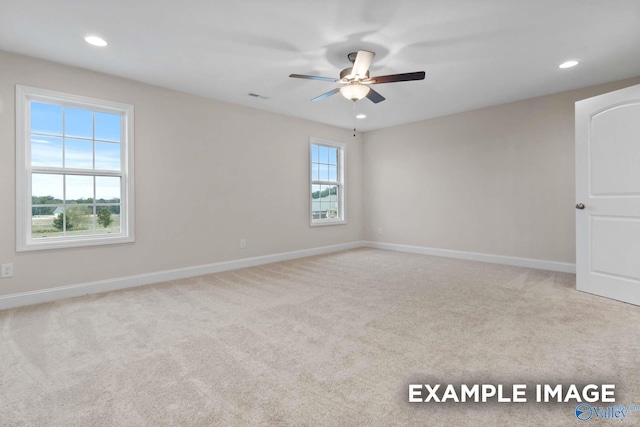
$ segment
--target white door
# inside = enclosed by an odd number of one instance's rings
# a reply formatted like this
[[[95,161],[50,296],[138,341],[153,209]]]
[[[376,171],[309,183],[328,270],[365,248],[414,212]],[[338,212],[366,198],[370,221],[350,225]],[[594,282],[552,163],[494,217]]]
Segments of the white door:
[[[576,103],[576,222],[577,244],[576,265],[578,290],[640,305],[640,85],[638,85],[588,99]]]

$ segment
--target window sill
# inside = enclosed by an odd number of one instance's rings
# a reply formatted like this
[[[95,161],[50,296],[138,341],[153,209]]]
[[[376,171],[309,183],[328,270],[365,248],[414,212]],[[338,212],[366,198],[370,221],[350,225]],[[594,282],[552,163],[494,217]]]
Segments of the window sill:
[[[310,223],[311,228],[312,227],[321,226],[342,225],[346,224],[348,222],[345,220],[315,220]]]
[[[135,238],[131,236],[124,236],[120,235],[115,237],[109,236],[99,237],[91,236],[86,238],[68,239],[56,239],[56,238],[32,240],[17,247],[17,252],[24,252],[44,250],[61,249],[80,247],[96,246],[100,246],[116,244],[131,243],[135,242]]]

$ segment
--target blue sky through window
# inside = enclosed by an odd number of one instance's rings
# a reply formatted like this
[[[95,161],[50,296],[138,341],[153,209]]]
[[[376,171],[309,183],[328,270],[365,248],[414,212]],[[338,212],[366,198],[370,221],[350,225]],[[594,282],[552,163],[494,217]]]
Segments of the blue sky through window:
[[[31,102],[31,133],[41,133],[53,135],[62,135],[62,127],[63,121],[62,106],[35,102]]]
[[[45,196],[52,196],[54,199],[63,200],[63,175],[53,174],[38,174],[34,173],[32,176],[32,193],[34,197]]]
[[[93,176],[66,175],[66,200],[68,201],[82,199],[93,199]]]
[[[102,142],[96,141],[95,144],[95,162],[96,160],[95,168],[99,170],[114,170],[116,171],[121,169],[120,156],[120,151],[121,147],[120,144]]]
[[[63,163],[62,148],[62,138],[58,137],[51,137],[40,135],[33,135],[31,138],[31,149],[32,165],[36,166],[55,167],[62,167]]]
[[[67,107],[63,108],[65,114],[64,118],[65,136],[68,137],[93,138],[93,112],[89,110]]]
[[[79,139],[65,138],[65,144],[64,148],[65,156],[65,167],[69,168],[84,169],[93,169],[93,142],[90,140],[83,140]]]
[[[121,141],[121,119],[120,115],[99,112],[95,112],[95,139],[100,140],[119,142]]]

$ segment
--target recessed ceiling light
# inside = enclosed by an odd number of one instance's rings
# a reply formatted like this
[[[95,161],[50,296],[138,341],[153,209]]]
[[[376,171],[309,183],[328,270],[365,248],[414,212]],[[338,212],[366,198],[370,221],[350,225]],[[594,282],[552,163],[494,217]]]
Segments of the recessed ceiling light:
[[[569,60],[559,65],[559,68],[564,69],[573,67],[579,64],[579,61],[575,60]]]
[[[87,36],[86,38],[85,36],[85,41],[90,44],[95,46],[102,47],[107,46],[107,42],[103,39],[97,36]]]
[[[361,119],[362,119],[366,118],[366,114],[358,114],[356,117],[356,118]]]

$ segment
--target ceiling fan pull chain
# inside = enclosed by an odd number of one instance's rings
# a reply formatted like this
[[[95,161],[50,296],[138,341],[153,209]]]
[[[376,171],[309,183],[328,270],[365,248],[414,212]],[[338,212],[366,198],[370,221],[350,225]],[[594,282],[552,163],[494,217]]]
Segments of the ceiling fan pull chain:
[[[356,116],[356,101],[353,101],[353,115],[354,127],[353,132],[354,132],[353,136],[355,139],[356,135],[356,125],[357,121]]]

